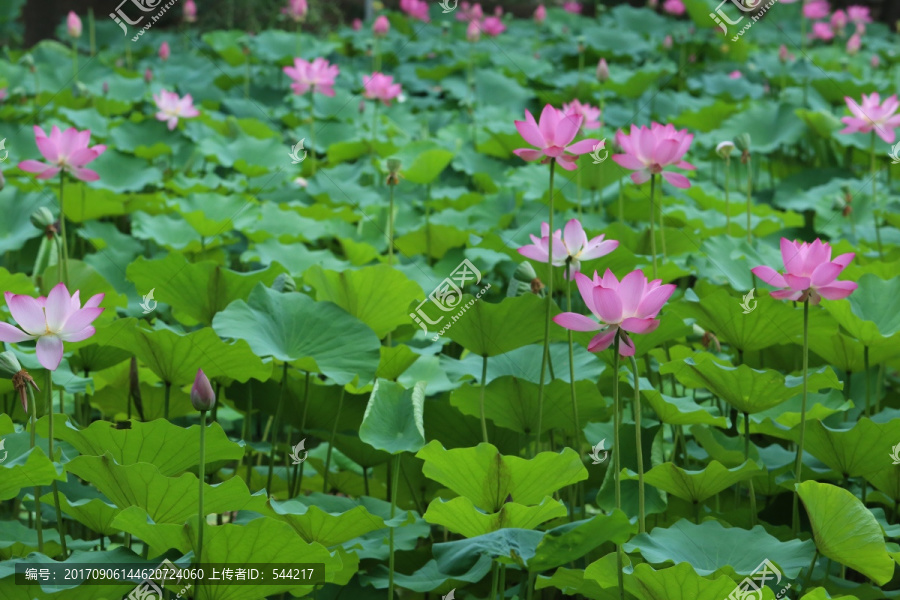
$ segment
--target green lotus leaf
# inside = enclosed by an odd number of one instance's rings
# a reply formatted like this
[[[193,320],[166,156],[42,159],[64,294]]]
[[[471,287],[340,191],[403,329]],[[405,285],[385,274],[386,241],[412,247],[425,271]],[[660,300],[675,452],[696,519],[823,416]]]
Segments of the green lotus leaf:
[[[568,523],[548,530],[538,545],[535,555],[528,563],[529,570],[535,572],[543,571],[563,565],[586,555],[606,542],[623,543],[636,531],[636,525],[630,522],[625,513],[615,510],[609,515],[597,515],[589,519]]]
[[[698,471],[682,469],[673,463],[667,462],[657,466],[645,473],[644,478],[645,483],[656,487],[666,492],[689,502],[696,503],[702,502],[737,483],[751,478],[761,470],[759,466],[752,461],[748,461],[739,467],[729,469],[713,459],[704,469]],[[627,478],[636,479],[637,475],[629,472]]]
[[[726,576],[711,579],[700,576],[689,564],[681,563],[672,567],[656,570],[647,564],[636,565],[633,572],[624,576],[625,589],[631,594],[643,600],[720,600],[729,596],[737,586],[731,578]],[[775,593],[768,587],[763,587],[760,600],[775,600]]]
[[[343,544],[367,533],[385,528],[385,521],[381,517],[371,513],[365,506],[357,506],[343,510],[324,510],[314,504],[307,504],[308,499],[293,499],[282,502],[270,500],[271,515],[288,523],[306,542],[315,542],[327,547]]]
[[[505,528],[526,529],[535,529],[544,522],[557,518],[565,517],[567,513],[566,506],[561,502],[546,496],[538,505],[528,506],[512,502],[505,503],[497,513],[486,514],[478,510],[469,498],[458,497],[447,501],[437,498],[430,503],[424,517],[429,523],[442,526],[453,532],[468,538],[472,538]]]
[[[399,159],[401,163],[401,175],[410,182],[420,184],[431,184],[449,164],[453,158],[454,154],[431,140],[425,140],[408,144],[395,153],[393,157]]]
[[[419,382],[410,390],[400,384],[381,379],[376,381],[368,402],[359,431],[359,439],[379,450],[393,454],[419,451],[426,443],[423,420],[425,393],[425,382]]]
[[[668,396],[655,389],[648,379],[641,377],[639,381],[642,396],[646,399],[661,422],[672,425],[708,424],[723,428],[727,427],[727,417],[718,414],[718,408],[702,406],[687,397]],[[633,381],[632,376],[628,375],[629,381]]]
[[[900,329],[900,280],[896,277],[886,280],[868,272],[858,279],[859,288],[846,299],[825,303],[827,311],[852,335],[866,345],[876,346],[889,344],[896,349],[896,340],[889,341]]]
[[[16,497],[23,488],[30,488],[49,485],[55,480],[65,481],[65,475],[62,468],[49,460],[45,452],[39,447],[35,447],[15,456],[9,456],[0,466],[0,500],[6,500]]]

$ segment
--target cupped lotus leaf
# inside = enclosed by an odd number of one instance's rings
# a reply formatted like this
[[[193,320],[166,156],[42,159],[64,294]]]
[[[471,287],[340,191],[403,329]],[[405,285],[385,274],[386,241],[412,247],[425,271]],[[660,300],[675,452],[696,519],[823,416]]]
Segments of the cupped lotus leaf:
[[[23,488],[49,485],[55,480],[64,481],[66,476],[63,472],[63,468],[50,461],[44,451],[38,446],[14,457],[10,455],[0,466],[0,500],[6,500],[16,497]]]
[[[807,421],[804,442],[804,450],[845,477],[867,476],[882,470],[894,468],[886,459],[892,454],[893,440],[900,440],[900,419],[877,423],[863,416],[850,428],[831,428],[818,421]],[[799,427],[795,427],[792,433],[795,441],[799,440]]]
[[[275,263],[265,269],[243,273],[234,271],[212,261],[188,262],[184,255],[172,252],[163,258],[150,260],[140,256],[129,265],[126,272],[128,279],[134,283],[139,293],[143,296],[153,290],[155,301],[172,307],[174,316],[187,325],[199,324],[210,325],[215,314],[223,310],[233,301],[246,299],[254,287],[259,283],[270,286],[277,276],[286,270]]]
[[[626,552],[639,552],[648,563],[657,565],[669,563],[677,564],[688,562],[700,576],[724,574],[734,578],[751,575],[766,558],[776,564],[784,575],[791,579],[795,578],[803,568],[807,568],[816,550],[811,540],[801,541],[797,539],[783,542],[766,532],[763,527],[758,525],[749,530],[734,527],[727,528],[717,521],[706,521],[698,525],[683,519],[667,528],[656,527],[649,533],[639,534],[623,546]]]
[[[623,543],[638,529],[622,511],[614,510],[608,515],[599,514],[589,519],[564,524],[547,531],[538,546],[534,557],[527,562],[528,569],[533,572],[538,572],[561,566],[583,557],[606,542]]]
[[[410,324],[410,318],[406,307],[417,298],[423,295],[421,287],[400,272],[387,265],[382,264],[356,270],[334,271],[327,271],[316,264],[303,274],[304,281],[316,290],[316,300],[334,303],[370,327],[380,340],[401,325]]]
[[[723,432],[712,428],[699,425],[690,427],[690,432],[698,444],[714,459],[729,468],[737,467],[745,463],[744,440],[738,437],[730,437]],[[759,452],[755,444],[751,442],[748,447],[749,458],[758,463]]]
[[[15,557],[21,557],[38,551],[39,546],[37,533],[36,529],[28,527],[18,521],[5,521],[0,521],[0,561],[5,561]],[[55,556],[62,551],[59,536],[59,530],[49,529],[42,532],[43,537],[44,549],[50,555]],[[52,494],[48,494],[49,505],[52,506]],[[66,540],[70,549],[72,546],[73,540]]]
[[[454,154],[431,140],[424,140],[411,143],[401,148],[393,157],[399,159],[401,163],[400,175],[410,182],[420,184],[431,184],[449,164],[453,158]]]
[[[466,573],[475,568],[486,558],[489,565],[492,557],[505,558],[507,563],[512,562],[525,563],[535,555],[537,545],[545,534],[545,532],[520,529],[506,528],[477,537],[433,544],[432,551],[441,572],[453,576]]]
[[[874,516],[859,499],[847,490],[830,484],[813,481],[806,481],[795,486],[808,514],[816,547],[822,555],[855,570],[872,580],[881,587],[891,580],[894,572],[895,562],[887,550],[882,530]]]
[[[730,577],[724,576],[713,579],[700,576],[689,564],[680,563],[672,567],[656,570],[647,564],[636,565],[633,572],[624,576],[625,588],[629,593],[642,600],[721,600],[730,596],[737,586]],[[759,595],[755,595],[756,600],[775,600],[775,594],[769,587],[763,587]]]
[[[93,372],[109,368],[131,358],[131,353],[124,349],[112,346],[97,344],[90,344],[85,346],[80,346],[72,355],[68,360],[73,370]]]
[[[695,503],[702,502],[737,483],[751,478],[761,470],[759,466],[752,461],[748,461],[739,467],[729,469],[713,459],[704,469],[698,471],[682,469],[673,463],[667,462],[657,466],[644,474],[644,482],[686,501]],[[636,479],[637,475],[629,472],[628,479]]]
[[[430,503],[426,512],[423,516],[428,523],[445,527],[450,531],[468,538],[472,538],[505,528],[526,529],[535,529],[544,522],[557,518],[565,517],[567,513],[564,503],[547,496],[538,505],[526,506],[513,502],[506,502],[497,513],[489,514],[482,512],[466,497],[458,497],[447,501],[437,498]]]
[[[403,385],[379,378],[373,388],[359,430],[359,439],[379,450],[393,454],[419,451],[426,443],[423,418],[425,395],[425,382],[419,382],[411,389],[406,389]]]
[[[550,576],[539,575],[535,582],[535,589],[555,588],[560,590],[566,597],[574,597],[580,595],[591,600],[621,600],[617,587],[603,587],[596,581],[585,576],[586,571],[582,569],[575,569],[559,568]]]
[[[164,476],[153,464],[139,463],[124,466],[116,464],[109,455],[99,456],[79,456],[68,463],[67,470],[93,485],[121,510],[133,505],[142,508],[155,523],[182,523],[197,512],[198,498],[198,478],[191,473],[186,473],[177,478]],[[205,485],[204,508],[210,513],[240,510],[255,510],[259,513],[267,500],[264,495],[251,495],[243,481],[237,477],[216,485]]]
[[[885,280],[871,273],[867,273],[858,279],[858,289],[846,299],[825,303],[826,309],[849,333],[866,345],[873,346],[889,344],[896,349],[897,341],[891,338],[900,331],[900,278],[895,277]]]
[[[540,414],[538,400],[538,384],[511,376],[503,376],[490,382],[484,390],[484,402],[486,419],[501,427],[525,434],[533,434],[537,430]],[[542,433],[552,429],[571,429],[574,425],[570,384],[559,379],[547,384],[544,388]],[[605,403],[594,382],[579,381],[575,384],[579,418],[583,422],[602,420],[606,415]],[[463,386],[453,391],[449,402],[467,416],[480,417],[480,402],[481,387],[477,385]]]
[[[356,506],[343,511],[327,511],[313,504],[308,504],[296,499],[282,501],[270,501],[271,515],[287,523],[307,542],[315,542],[327,547],[343,544],[367,533],[385,528],[385,521],[380,517],[369,512],[365,506]]]
[[[672,373],[685,386],[695,388],[706,388],[742,412],[753,414],[773,407],[801,393],[802,376],[785,375],[773,369],[757,370],[743,364],[735,367],[727,363],[721,363],[710,353],[697,353],[680,361],[674,361],[661,365],[660,373],[667,374]],[[826,366],[809,373],[808,383],[810,391],[814,392],[824,388],[842,389],[842,385],[838,380],[834,371]]]
[[[140,362],[149,368],[163,381],[178,387],[193,383],[198,369],[202,368],[209,378],[226,377],[244,382],[251,378],[265,380],[271,375],[272,365],[264,363],[252,350],[245,340],[239,339],[233,344],[225,343],[209,326],[184,335],[168,329],[147,330],[139,325],[139,321],[133,318],[118,320],[106,326],[97,328],[97,333],[86,343],[107,344],[131,351]]]
[[[129,465],[137,463],[150,463],[156,466],[162,475],[174,476],[199,465],[200,448],[199,443],[199,426],[183,428],[161,418],[148,422],[132,421],[130,429],[118,429],[114,423],[98,420],[85,429],[77,429],[66,415],[55,414],[55,438],[71,444],[83,455],[101,456],[107,452],[118,465]],[[244,449],[238,444],[229,440],[219,423],[212,423],[206,430],[206,466],[218,461],[240,460],[244,454]],[[46,437],[49,433],[49,422],[42,419],[38,426],[39,434]]]
[[[384,346],[380,347],[381,359],[376,373],[376,377],[390,380],[396,380],[420,358],[420,355],[415,353],[406,345],[401,344],[396,346]]]
[[[792,439],[791,429],[799,425],[801,417],[802,397],[798,395],[790,399],[779,406],[750,416],[750,433],[762,433],[783,439]],[[806,418],[808,422],[815,420],[823,420],[836,413],[849,411],[854,406],[853,402],[845,399],[842,393],[836,390],[831,390],[827,394],[809,394]]]
[[[363,382],[373,379],[379,360],[379,340],[371,329],[339,307],[329,302],[316,302],[308,296],[299,292],[281,293],[257,283],[247,301],[236,300],[213,318],[213,329],[221,336],[246,340],[258,356],[271,356],[278,360],[291,362],[306,371],[323,373],[343,386],[358,377]]]
[[[866,345],[857,339],[840,332],[813,330],[809,331],[810,344],[810,351],[819,356],[835,368],[845,372],[862,372],[865,368],[865,353]],[[900,344],[886,343],[869,347],[869,360],[871,365],[876,365],[886,361],[900,354]]]
[[[62,512],[68,515],[93,530],[107,536],[116,534],[119,530],[111,524],[121,510],[115,506],[98,491],[90,486],[81,484],[73,477],[67,481],[58,483],[59,497]],[[53,499],[52,494],[46,501],[47,505],[53,506]]]
[[[537,504],[557,490],[587,478],[587,472],[577,453],[569,447],[559,453],[543,452],[529,460],[514,456],[503,456],[492,444],[482,443],[473,448],[445,449],[439,441],[433,440],[415,455],[425,461],[423,475],[445,486],[459,495],[470,499],[477,507],[490,513],[497,513],[511,495],[511,501],[526,505]]]
[[[691,399],[687,397],[668,396],[655,389],[654,385],[646,378],[639,378],[639,384],[642,396],[646,399],[661,422],[672,425],[708,424],[723,428],[727,427],[727,417],[718,414],[718,409],[699,405]],[[633,381],[629,373],[629,381]]]
[[[156,556],[172,549],[187,553],[191,548],[190,541],[186,535],[183,523],[154,523],[145,510],[138,506],[130,506],[122,510],[118,509],[110,525],[116,530],[127,533],[139,539],[150,546],[150,555]]]

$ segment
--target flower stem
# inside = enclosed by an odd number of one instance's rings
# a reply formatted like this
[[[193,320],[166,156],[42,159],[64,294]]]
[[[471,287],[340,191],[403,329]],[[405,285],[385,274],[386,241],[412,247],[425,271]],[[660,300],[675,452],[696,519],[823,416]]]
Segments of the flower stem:
[[[750,502],[751,514],[751,528],[756,525],[757,508],[756,503],[755,491],[752,479],[748,479],[748,490]],[[749,414],[745,412],[743,413],[744,421],[744,454],[745,462],[749,460],[749,447],[750,443],[749,420]]]
[[[336,432],[341,414],[345,391],[342,386],[334,424],[329,441],[329,445],[327,453],[323,477],[324,478],[323,487],[323,493],[328,494],[328,485],[330,465]]]
[[[656,252],[655,229],[654,207],[655,195],[655,187],[656,175],[651,173],[650,219],[650,239],[652,259],[652,266],[653,278],[657,279],[657,261]]]
[[[868,419],[870,415],[870,407],[871,399],[869,365],[869,346],[864,344],[864,363],[865,385],[865,415]]]
[[[484,443],[489,443],[486,421],[485,410],[485,397],[486,379],[488,359],[486,354],[483,358],[481,383],[480,398],[481,428],[482,426],[483,439]]]
[[[78,49],[77,45],[78,43],[76,38],[73,38],[72,43],[73,69],[73,77],[75,82],[78,83]]]
[[[372,153],[375,154],[375,144],[377,136],[377,124],[378,102],[373,100],[372,119]]]
[[[730,235],[730,189],[730,157],[726,157],[725,162],[725,202],[726,206],[725,210],[726,214],[726,235]]]
[[[748,244],[752,244],[752,231],[751,220],[752,198],[752,175],[751,160],[748,155],[747,162],[747,233],[747,238]]]
[[[168,420],[169,416],[170,400],[171,387],[171,383],[167,381],[165,382],[164,399],[164,418]]]
[[[666,247],[666,239],[664,225],[663,204],[663,200],[664,196],[661,192],[658,204],[659,218],[661,241],[662,257],[665,262],[667,256]]]
[[[617,329],[613,343],[613,350],[614,354],[613,367],[614,427],[613,454],[616,510],[622,510],[621,493],[619,443],[619,427],[620,419],[619,386],[618,372],[619,368],[619,347],[620,331]],[[622,544],[617,544],[617,574],[620,599],[624,600],[623,559]]]
[[[199,511],[198,524],[198,542],[196,558],[198,563],[202,562],[203,537],[205,523],[204,500],[205,466],[205,442],[207,422],[207,410],[201,410],[200,427],[200,458],[198,474],[199,483],[198,496],[198,507]]]
[[[551,160],[550,165],[549,190],[549,233],[551,242],[548,246],[548,267],[549,271],[546,302],[545,319],[545,326],[541,367],[539,382],[538,399],[538,424],[536,434],[536,441],[535,454],[540,452],[542,429],[542,421],[545,380],[545,371],[549,357],[549,336],[553,290],[553,246],[552,242],[553,236],[554,190],[555,160]]]
[[[48,441],[49,457],[51,461],[55,464],[54,457],[54,418],[53,405],[52,382],[52,372],[47,369],[45,382],[47,397],[47,407],[49,419],[49,437]],[[62,516],[57,483],[55,478],[51,484],[54,500],[57,522],[58,531],[59,531],[63,560],[68,557],[65,535],[65,526]]]
[[[309,97],[310,105],[310,116],[311,120],[310,129],[310,143],[309,152],[312,159],[310,176],[314,175],[317,168],[315,142],[315,125],[314,102],[314,88],[311,88]]]
[[[271,498],[272,492],[273,472],[278,441],[279,433],[281,429],[281,419],[286,396],[288,363],[284,361],[283,365],[279,399],[275,417],[272,435],[272,447],[271,447],[266,490]]]
[[[43,534],[43,527],[40,496],[41,498],[41,486],[34,486],[35,510],[35,524],[37,533],[38,545],[38,549],[40,553],[44,553]],[[28,393],[32,401],[30,405],[31,427],[30,446],[33,451],[35,444],[36,418],[37,408],[32,396],[30,388],[28,388]]]
[[[253,401],[252,383],[248,381],[248,405],[246,415],[244,422],[243,433],[242,437],[248,448],[252,439],[252,423]],[[250,489],[253,464],[253,459],[252,454],[248,451],[248,458],[246,474],[246,483],[249,490]]]
[[[641,402],[638,365],[633,355],[630,359],[632,366],[634,377],[634,386],[635,394],[633,410],[635,423],[636,441],[636,448],[638,468],[639,496],[639,533],[643,533],[646,531],[645,520],[645,503],[644,472],[642,442],[641,419]]]
[[[393,481],[391,492],[391,519],[393,520],[395,516],[399,483],[400,465],[400,455],[399,453],[394,456],[392,473]],[[394,596],[394,566],[395,562],[394,549],[394,526],[392,525],[389,530],[389,577],[388,600],[393,600]]]
[[[59,268],[61,269],[62,277],[61,281],[68,287],[69,280],[68,275],[68,251],[66,231],[66,220],[64,208],[64,172],[60,170],[60,193],[59,197],[60,217],[60,241],[62,249],[62,263]]]
[[[795,468],[796,484],[802,483],[802,459],[804,443],[808,388],[808,330],[809,298],[804,301],[803,326],[803,379],[801,412],[800,429]],[[792,528],[795,538],[799,531],[799,494],[795,487],[795,492],[793,500],[793,519]]]
[[[882,260],[884,259],[880,233],[877,205],[877,191],[876,168],[876,156],[875,151],[876,137],[876,131],[873,129],[871,133],[871,143],[870,147],[871,159],[871,165],[870,165],[872,184],[872,207],[879,258]]]
[[[568,330],[569,373],[570,377],[570,385],[574,427],[573,434],[575,449],[581,457],[582,454],[581,435],[580,423],[575,382],[575,377],[573,339],[572,330]],[[571,302],[571,279],[567,279],[566,291],[567,299],[567,311],[572,311]],[[577,498],[581,484],[580,482],[575,486]],[[571,515],[574,516],[575,509],[574,502],[571,508]],[[568,275],[570,260],[567,260],[566,269]],[[584,512],[584,507],[582,504],[582,512]]]

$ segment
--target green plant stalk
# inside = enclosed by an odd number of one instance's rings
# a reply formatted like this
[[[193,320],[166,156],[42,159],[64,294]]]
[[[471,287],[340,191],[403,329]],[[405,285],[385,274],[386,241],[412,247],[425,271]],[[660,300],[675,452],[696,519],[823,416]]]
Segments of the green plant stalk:
[[[624,225],[624,199],[623,190],[624,192],[623,180],[624,179],[620,178],[618,184],[618,221],[620,225]],[[600,202],[598,202],[597,207],[597,212],[600,213]]]
[[[875,228],[876,238],[880,261],[884,259],[879,224],[877,204],[876,156],[875,150],[876,138],[876,133],[874,128],[871,133],[871,141],[870,148],[871,160],[870,167],[872,183],[872,208]]]
[[[656,176],[655,174],[651,174],[650,220],[650,237],[652,260],[652,268],[653,278],[657,279],[657,257],[655,235],[654,200],[655,202],[655,186]]]
[[[641,403],[638,365],[633,355],[630,358],[634,375],[634,386],[635,394],[633,410],[636,430],[636,448],[638,467],[639,497],[639,533],[643,533],[646,531],[645,516],[645,501],[644,472],[642,442],[641,419]]]
[[[556,159],[550,161],[549,192],[549,233],[551,242],[548,246],[548,272],[549,272],[545,310],[545,325],[542,358],[539,382],[538,399],[538,422],[536,434],[536,441],[535,454],[540,453],[541,443],[543,407],[545,380],[545,372],[549,358],[549,337],[553,288],[553,246],[552,242],[553,230],[554,196],[554,182]]]
[[[373,42],[373,72],[380,72],[381,59],[380,52],[380,46],[378,36],[375,36]]]
[[[819,554],[818,548],[815,549],[814,555],[809,567],[805,580],[804,590],[809,589],[812,579],[813,572],[818,558]],[[826,570],[826,579],[828,575]],[[830,558],[829,560],[829,567],[830,565]]]
[[[91,57],[95,56],[96,52],[95,20],[93,9],[92,7],[88,9],[89,36],[90,44],[90,49]]]
[[[806,20],[805,16],[803,16],[807,0],[802,0],[801,9],[801,52],[805,51],[806,46],[807,42],[806,29]],[[805,103],[805,95],[804,97],[804,105]]]
[[[296,56],[299,57],[301,56],[301,41],[302,25],[300,21],[297,21],[296,24]]]
[[[481,424],[484,443],[489,443],[486,421],[485,408],[485,395],[486,381],[488,358],[486,354],[483,358],[481,383],[480,396],[480,406]]]
[[[808,388],[808,330],[809,298],[804,301],[803,328],[803,379],[801,412],[800,429],[795,468],[796,484],[802,483],[802,459],[804,443]],[[792,529],[795,538],[799,532],[799,494],[795,486],[795,491],[793,500]]]
[[[869,360],[869,346],[864,344],[864,358],[865,392],[865,416],[870,417],[870,404],[871,400],[870,381],[870,375],[869,371],[870,367]]]
[[[618,372],[619,368],[619,346],[620,330],[616,331],[612,347],[614,352],[613,369],[614,423],[613,460],[614,465],[615,499],[617,510],[621,510],[621,490],[619,444],[619,425],[621,417],[620,413]],[[623,557],[622,544],[616,544],[617,560],[617,575],[620,600],[624,600]]]
[[[747,238],[748,244],[752,244],[752,231],[751,220],[752,198],[752,177],[751,160],[748,155],[747,164]]]
[[[389,203],[388,226],[388,262],[389,266],[393,265],[394,250],[393,248],[394,226],[394,185],[389,185]]]
[[[246,473],[246,483],[249,490],[251,484],[252,468],[253,459],[251,454],[250,443],[252,440],[252,419],[253,403],[252,384],[248,383],[248,404],[247,413],[244,422],[242,437],[247,445],[248,451],[248,459]]]
[[[47,369],[45,380],[47,399],[47,407],[49,419],[49,437],[48,441],[49,457],[52,463],[54,461],[54,419],[52,385],[52,372]],[[54,500],[57,521],[57,525],[60,537],[63,560],[68,557],[67,547],[65,539],[65,526],[62,515],[57,483],[55,479],[51,484]]]
[[[580,220],[583,214],[582,199],[581,171],[579,168],[576,173],[577,205],[578,203],[578,216]]]
[[[78,82],[78,57],[77,38],[73,38],[72,41],[73,68],[73,78],[76,83]]]
[[[199,511],[198,522],[198,543],[196,559],[198,563],[202,562],[203,538],[205,521],[204,502],[205,462],[205,443],[207,420],[207,410],[201,410],[200,429],[200,456],[198,476],[199,481],[198,492],[198,507]]]
[[[306,371],[304,389],[304,406],[301,421],[300,432],[302,436],[305,432],[309,404],[310,376],[309,371]],[[299,465],[295,465],[294,472],[294,478],[289,490],[290,492],[290,497],[294,497],[299,490],[304,468],[306,463],[303,460]]]
[[[251,71],[251,63],[250,56],[248,53],[246,56],[246,68],[245,70],[246,76],[244,84],[244,94],[246,99],[249,99],[250,93]]]
[[[41,506],[41,486],[34,486],[35,502],[35,524],[38,542],[38,549],[40,553],[44,553],[43,534],[43,529]],[[29,396],[31,412],[31,425],[30,448],[33,450],[35,446],[36,417],[36,404],[30,386],[26,388]]]
[[[311,87],[309,96],[310,106],[310,146],[309,153],[312,159],[310,176],[315,174],[317,166],[315,144],[315,125],[314,102],[314,92],[315,88]]]
[[[378,104],[377,100],[373,101],[372,120],[372,153],[375,154],[375,144],[377,137],[377,120]]]
[[[499,586],[500,596],[500,600],[502,600],[505,598],[506,582],[506,564],[500,564],[500,582]]]
[[[165,382],[164,399],[164,418],[168,420],[169,416],[171,386],[171,383],[167,381]]]
[[[59,198],[60,216],[60,234],[62,250],[62,255],[63,261],[61,266],[62,280],[64,284],[68,287],[69,282],[68,273],[68,255],[66,231],[66,220],[64,206],[64,171],[60,171],[60,194]]]
[[[491,571],[492,577],[491,589],[489,597],[490,600],[496,600],[498,587],[499,571],[498,564],[496,561],[492,561]]]
[[[568,330],[568,343],[570,386],[573,415],[573,433],[575,449],[579,456],[583,456],[582,451],[580,422],[578,410],[574,368],[574,355],[573,334],[571,330]],[[571,287],[571,279],[567,279],[566,293],[567,297],[567,309],[572,312]],[[572,259],[567,259],[565,267],[567,275]],[[574,517],[575,507],[575,503],[572,503],[570,517]],[[575,485],[577,499],[580,482]],[[586,508],[582,504],[582,514]]]
[[[664,195],[661,190],[659,196],[660,196],[658,204],[660,233],[661,235],[661,247],[663,260],[665,261],[667,257],[666,244],[666,238],[664,226],[664,222],[663,205]],[[659,389],[663,389],[661,385]],[[652,221],[652,214],[651,219]]]
[[[395,454],[393,461],[392,477],[393,481],[391,491],[391,519],[393,520],[395,516],[399,483],[400,465],[400,454]],[[394,596],[394,567],[395,563],[394,540],[394,528],[392,524],[389,531],[389,577],[388,600],[393,600]]]
[[[748,480],[748,488],[751,513],[751,528],[756,525],[757,510],[755,492],[752,478]],[[750,431],[749,430],[749,414],[744,411],[744,454],[745,462],[749,460]]]
[[[730,235],[730,169],[730,157],[726,157],[725,162],[725,196],[726,210],[725,208],[726,216],[726,235]]]
[[[274,425],[272,433],[272,449],[271,447],[266,489],[269,495],[272,495],[273,472],[278,441],[279,433],[281,429],[281,419],[285,402],[287,387],[287,375],[288,365],[285,361],[283,365],[279,399],[274,421]]]
[[[331,458],[338,425],[341,414],[345,391],[343,387],[342,387],[335,419],[334,425],[330,436],[323,477],[323,493],[328,494],[328,484]]]

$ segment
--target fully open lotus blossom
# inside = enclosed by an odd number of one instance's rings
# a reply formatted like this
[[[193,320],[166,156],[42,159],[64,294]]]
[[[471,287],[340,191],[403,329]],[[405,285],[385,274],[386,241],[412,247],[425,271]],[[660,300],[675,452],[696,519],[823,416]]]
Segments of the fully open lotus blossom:
[[[197,7],[194,0],[186,0],[184,5],[183,12],[183,17],[185,21],[189,23],[196,22],[197,18]]]
[[[583,117],[582,127],[586,130],[598,129],[601,125],[599,119],[601,115],[601,110],[588,104],[583,104],[576,99],[570,103],[563,105],[562,110],[566,115]]]
[[[330,97],[335,95],[333,87],[340,68],[336,65],[331,65],[323,58],[317,58],[313,61],[309,62],[301,58],[295,58],[293,67],[287,66],[282,69],[293,81],[291,87],[295,94],[301,95],[311,90]]]
[[[483,10],[479,2],[471,6],[469,2],[462,2],[459,6],[459,10],[456,15],[456,20],[465,22],[480,21],[483,17]]]
[[[423,0],[400,0],[400,9],[412,18],[425,22],[429,22],[430,20],[428,3]]]
[[[170,56],[170,48],[168,42],[164,42],[160,45],[159,52],[159,57],[164,61],[168,60]]]
[[[570,171],[575,169],[577,156],[591,152],[599,140],[587,139],[571,145],[580,128],[583,120],[582,116],[570,116],[548,104],[546,104],[540,116],[540,122],[537,123],[531,113],[526,109],[526,121],[515,121],[516,128],[525,141],[538,149],[525,148],[513,150],[514,154],[527,161],[541,160],[545,163],[555,159],[562,168]]]
[[[363,76],[364,90],[364,98],[382,100],[386,105],[390,105],[390,101],[400,95],[401,91],[401,86],[397,83],[393,83],[393,77],[376,72],[369,76]]]
[[[553,235],[553,266],[564,266],[568,260],[569,266],[564,276],[570,280],[576,272],[580,271],[581,260],[592,260],[608,254],[618,247],[619,242],[615,240],[604,240],[604,234],[588,240],[582,225],[577,219],[572,219],[566,224],[564,233],[560,230],[555,231]],[[549,226],[546,222],[541,225],[541,238],[531,235],[532,244],[519,247],[518,252],[523,256],[542,263],[547,263],[549,259]]]
[[[677,16],[683,15],[686,11],[684,3],[680,0],[666,0],[663,4],[663,11],[669,14]]]
[[[539,24],[541,24],[545,21],[546,17],[546,10],[545,6],[541,3],[536,9],[533,16],[534,20]]]
[[[308,12],[308,7],[307,0],[289,0],[287,5],[281,9],[281,13],[295,22],[300,22],[304,21]]]
[[[99,179],[99,175],[94,171],[83,167],[99,157],[106,149],[106,145],[98,145],[88,148],[91,130],[79,131],[72,127],[61,133],[58,127],[53,126],[49,138],[39,126],[34,126],[35,140],[40,152],[49,164],[34,160],[26,160],[19,163],[18,167],[24,171],[38,174],[37,179],[48,179],[58,174],[61,170],[71,173],[74,177],[83,181],[95,181]]]
[[[78,290],[71,296],[63,283],[58,283],[46,297],[35,298],[6,292],[5,297],[10,312],[22,330],[0,321],[0,341],[14,343],[37,339],[36,352],[40,364],[49,370],[55,370],[59,365],[63,356],[63,342],[76,342],[85,340],[95,334],[95,328],[90,324],[105,310],[98,307],[104,297],[103,293],[92,296],[82,308]]]
[[[198,116],[200,114],[193,105],[191,94],[186,94],[183,98],[179,97],[177,93],[161,90],[160,95],[153,95],[153,98],[159,110],[154,117],[158,120],[167,122],[167,126],[170,131],[175,129],[180,118],[189,118]]]
[[[813,0],[804,5],[803,10],[803,16],[810,20],[823,19],[828,18],[830,10],[829,3],[825,0]]]
[[[813,24],[811,33],[809,37],[812,39],[819,39],[825,41],[830,41],[835,37],[835,33],[831,26],[826,22],[818,22]]]
[[[563,4],[563,10],[570,13],[575,14],[581,14],[582,10],[582,5],[578,2],[572,1],[568,1]]]
[[[847,41],[846,50],[849,55],[853,55],[859,52],[862,43],[860,34],[857,32],[852,35]]]
[[[655,317],[677,288],[674,284],[661,285],[661,280],[648,281],[643,272],[638,269],[625,275],[620,282],[608,268],[602,278],[595,272],[592,279],[581,273],[574,275],[581,296],[591,313],[599,319],[598,323],[586,316],[570,312],[560,314],[552,319],[559,325],[574,331],[601,331],[588,343],[589,352],[603,351],[611,346],[617,333],[621,331],[618,351],[621,356],[634,356],[635,347],[626,332],[640,334],[652,332],[660,325]]]
[[[390,29],[390,25],[389,21],[386,16],[382,15],[375,19],[372,29],[374,35],[381,37],[386,36]]]
[[[69,36],[73,38],[80,38],[83,30],[81,20],[75,12],[70,11],[67,16],[67,31]]]
[[[848,126],[839,133],[869,133],[874,129],[879,137],[889,144],[893,144],[895,140],[895,130],[900,124],[900,115],[895,114],[900,106],[897,95],[893,95],[885,100],[882,104],[878,93],[873,93],[867,96],[863,93],[861,106],[848,96],[844,98],[853,116],[842,117],[842,122]]]
[[[804,302],[807,298],[813,304],[818,304],[821,298],[836,300],[845,298],[858,288],[857,283],[850,281],[838,281],[837,277],[854,257],[856,253],[848,253],[838,256],[832,260],[832,250],[829,244],[818,239],[811,243],[793,242],[785,238],[781,238],[781,252],[785,271],[784,276],[768,266],[757,266],[750,270],[763,281],[781,289],[771,292],[773,298]]]
[[[620,130],[616,135],[616,141],[625,154],[612,155],[613,160],[622,167],[636,171],[630,175],[635,184],[645,183],[654,174],[661,174],[664,179],[676,187],[686,189],[690,187],[690,181],[682,174],[663,170],[667,167],[672,166],[693,171],[694,166],[683,159],[693,139],[693,135],[684,130],[676,130],[673,125],[663,125],[653,122],[650,128],[643,126],[639,129],[632,124],[631,135],[626,135]]]
[[[506,27],[498,17],[494,16],[486,17],[481,26],[484,33],[491,37],[496,37],[505,31]]]

